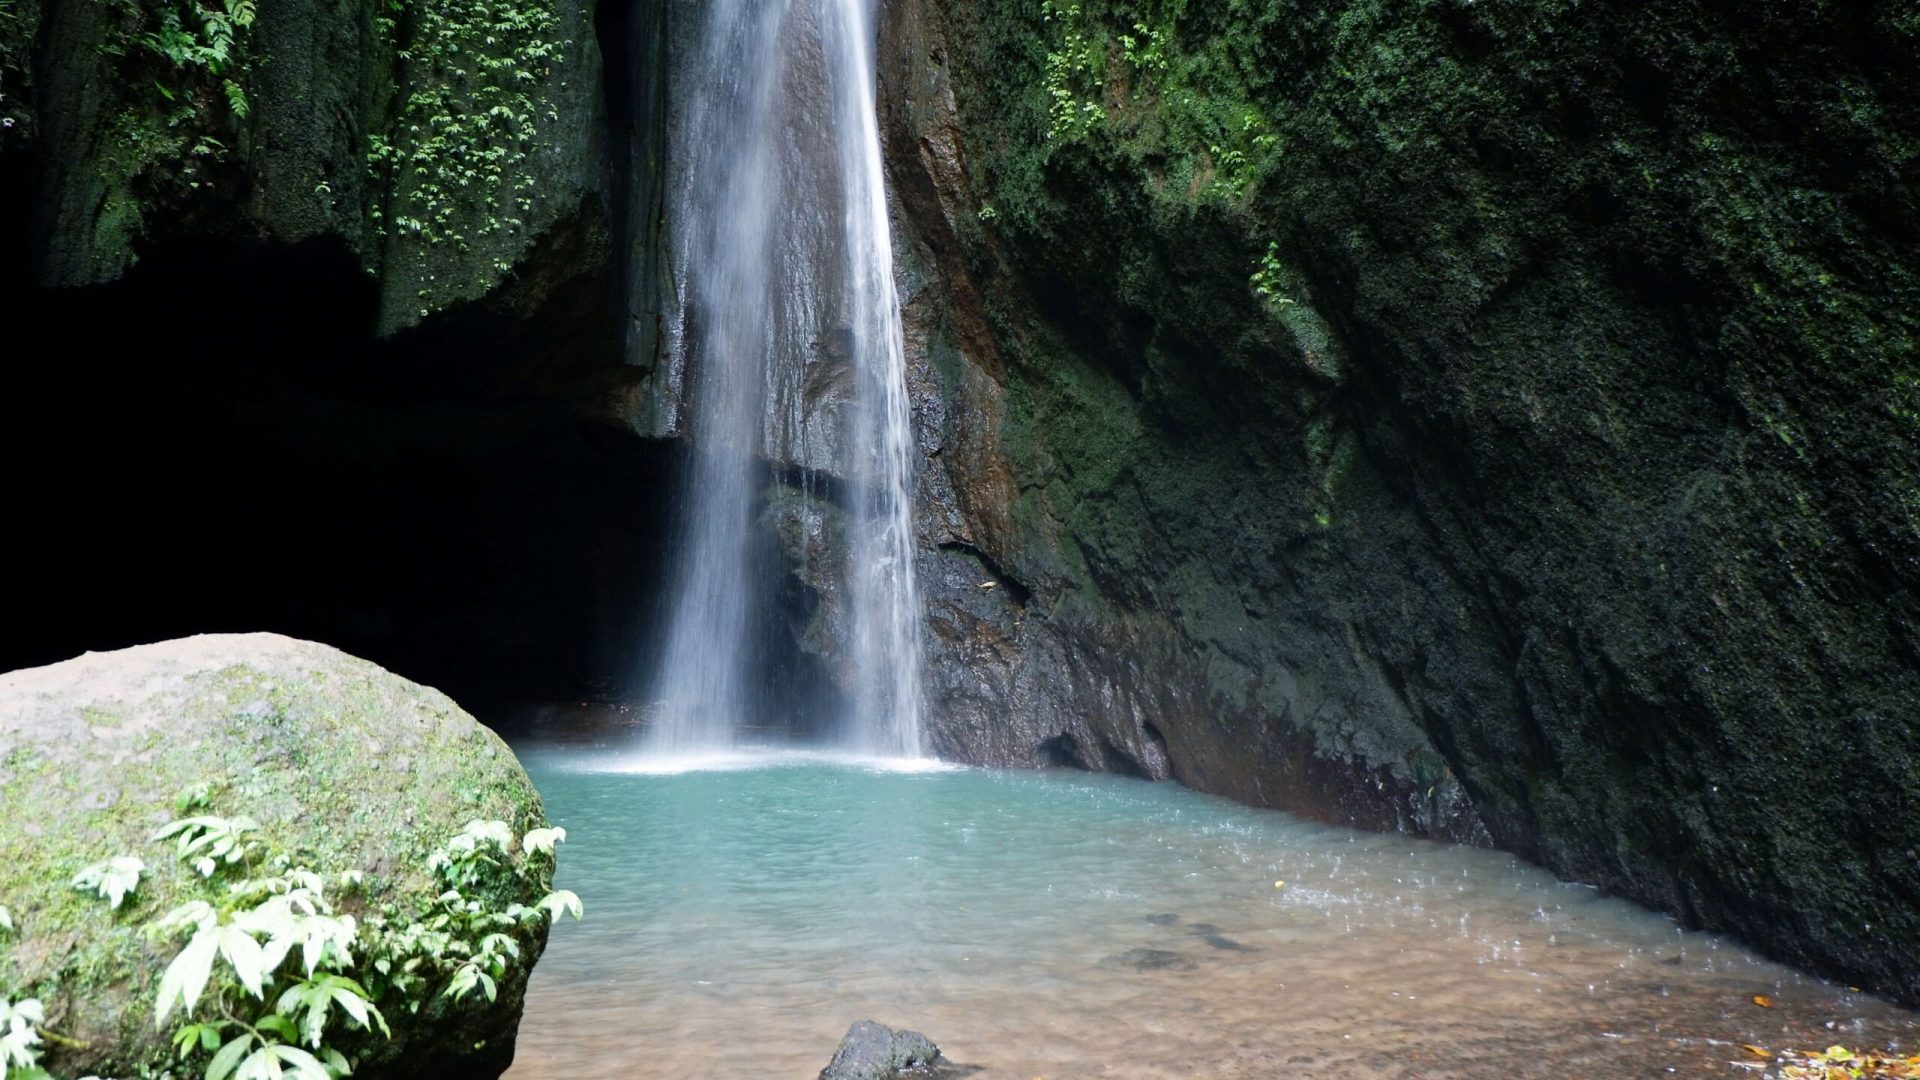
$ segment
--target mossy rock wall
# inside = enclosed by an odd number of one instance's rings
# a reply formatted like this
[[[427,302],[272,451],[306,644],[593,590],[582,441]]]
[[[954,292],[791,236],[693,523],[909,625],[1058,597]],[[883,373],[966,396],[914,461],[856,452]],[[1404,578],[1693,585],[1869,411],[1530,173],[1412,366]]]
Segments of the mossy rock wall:
[[[1920,246],[1920,77],[1911,63],[1920,21],[1910,4],[1379,3],[906,0],[889,7],[883,99],[902,224],[918,251],[918,352],[940,395],[926,489],[956,492],[927,528],[936,638],[944,656],[994,659],[1003,681],[961,678],[962,661],[935,663],[955,747],[1029,758],[1044,726],[996,743],[988,716],[1056,715],[1079,666],[1043,658],[1091,657],[1132,693],[1126,730],[1079,731],[1076,764],[1125,764],[1085,744],[1160,736],[1173,776],[1255,801],[1454,836],[1477,831],[1448,805],[1407,813],[1457,786],[1492,840],[1556,869],[1905,1001],[1920,1000],[1920,500]],[[989,569],[1022,586],[1024,603],[980,600]]]
[[[0,902],[11,913],[14,931],[0,934],[0,996],[41,998],[47,1008],[47,1027],[82,1045],[57,1044],[45,1063],[59,1075],[147,1075],[172,1061],[168,1033],[153,1026],[155,988],[172,951],[142,935],[141,926],[203,890],[197,875],[150,835],[175,817],[176,798],[192,784],[209,785],[217,813],[255,818],[262,836],[323,875],[358,869],[366,874],[365,891],[342,902],[344,911],[375,911],[386,902],[424,911],[441,889],[427,870],[429,855],[474,819],[507,821],[516,836],[547,823],[540,799],[508,747],[445,696],[328,647],[269,634],[200,636],[106,653],[0,675],[0,857],[9,868]],[[528,973],[545,939],[542,932],[490,1007],[430,1008],[418,1016],[388,1009],[396,1040],[355,1071],[360,1076],[495,1076],[511,1061]],[[144,859],[149,874],[118,911],[68,884],[82,868],[124,854]]]
[[[592,4],[582,0],[537,0],[497,5],[476,0],[273,0],[235,37],[234,56],[223,72],[170,61],[146,44],[172,0],[28,0],[36,33],[7,40],[2,65],[30,52],[32,62],[16,81],[25,136],[0,147],[33,159],[32,261],[36,284],[58,287],[88,286],[116,279],[146,251],[171,242],[296,243],[321,237],[347,248],[381,284],[380,327],[387,332],[520,283],[521,272],[550,248],[565,248],[568,262],[606,262],[609,247],[601,68]]]

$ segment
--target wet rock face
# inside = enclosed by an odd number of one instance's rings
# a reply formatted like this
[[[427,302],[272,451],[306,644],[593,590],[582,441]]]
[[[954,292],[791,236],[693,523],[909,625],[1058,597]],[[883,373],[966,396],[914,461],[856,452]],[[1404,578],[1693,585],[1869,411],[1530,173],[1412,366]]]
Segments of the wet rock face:
[[[251,25],[232,27],[232,65],[219,77],[191,64],[169,64],[148,46],[152,8],[34,0],[24,21],[9,19],[8,38],[30,24],[38,37],[4,43],[11,84],[0,102],[12,122],[0,151],[32,159],[31,240],[34,284],[56,288],[90,287],[117,280],[154,247],[186,241],[261,246],[323,240],[345,246],[380,287],[379,325],[386,334],[481,298],[500,310],[522,316],[544,301],[556,284],[602,269],[611,261],[604,100],[594,4],[578,0],[535,0],[516,14],[516,29],[503,31],[472,11],[401,11],[371,0],[301,0],[261,5]],[[518,117],[508,121],[485,110],[504,102]]]
[[[883,132],[892,158],[901,247],[903,311],[923,457],[919,478],[922,591],[929,609],[929,727],[933,750],[958,759],[999,765],[1080,767],[1164,779],[1348,824],[1472,840],[1484,837],[1468,802],[1397,692],[1337,623],[1302,636],[1286,596],[1302,589],[1271,557],[1312,540],[1323,472],[1356,459],[1351,440],[1324,420],[1312,380],[1290,375],[1277,343],[1259,343],[1253,358],[1284,374],[1270,386],[1206,386],[1216,373],[1164,371],[1148,405],[1113,372],[1074,353],[1087,347],[1100,358],[1125,344],[1073,342],[1055,322],[1060,302],[1023,278],[982,220],[990,199],[969,161],[944,13],[932,4],[893,5],[883,36]],[[1254,391],[1282,394],[1295,420],[1319,426],[1315,451],[1255,413]],[[1218,416],[1202,407],[1214,393],[1226,395]]]
[[[907,316],[928,459],[921,483],[936,745],[973,760],[1126,769],[1125,758],[1206,789],[1341,821],[1493,842],[1701,925],[1736,931],[1778,955],[1911,1000],[1920,999],[1920,738],[1906,719],[1920,706],[1920,532],[1914,476],[1920,151],[1912,71],[1882,62],[1920,29],[1894,7],[1814,5],[1801,14],[1555,4],[1519,8],[1194,4],[1163,40],[1193,56],[1203,38],[1246,64],[1155,70],[1119,42],[1089,65],[1090,114],[1050,114],[1045,62],[1062,29],[1001,0],[907,0],[887,7],[880,100],[910,281]],[[1244,165],[1181,134],[1161,77],[1250,115]],[[1083,34],[1130,33],[1122,5],[1084,3]]]

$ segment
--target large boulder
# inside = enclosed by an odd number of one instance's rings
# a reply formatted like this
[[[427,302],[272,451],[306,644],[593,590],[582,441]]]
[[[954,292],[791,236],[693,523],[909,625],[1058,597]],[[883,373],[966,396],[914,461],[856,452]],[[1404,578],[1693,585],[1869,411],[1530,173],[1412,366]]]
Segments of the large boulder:
[[[143,926],[183,901],[205,896],[210,885],[152,835],[174,817],[180,792],[205,784],[212,812],[256,819],[259,835],[319,873],[362,870],[364,887],[334,901],[346,913],[425,910],[442,888],[428,869],[430,855],[473,819],[504,821],[517,836],[546,823],[540,799],[509,749],[446,696],[327,646],[267,634],[201,636],[103,653],[0,676],[0,904],[11,913],[13,933],[0,932],[0,997],[42,999],[46,1028],[68,1039],[50,1044],[46,1061],[58,1075],[144,1075],[171,1059],[170,1030],[153,1023],[157,983],[179,943],[142,934]],[[496,1000],[384,1009],[395,1038],[369,1051],[356,1076],[378,1076],[387,1062],[408,1061],[409,1075],[493,1076],[510,1063],[528,973],[545,940],[537,927],[523,943],[522,961],[500,980]],[[83,868],[123,855],[144,859],[147,874],[119,909],[71,884]],[[548,885],[551,863],[527,877],[525,904],[536,904]]]

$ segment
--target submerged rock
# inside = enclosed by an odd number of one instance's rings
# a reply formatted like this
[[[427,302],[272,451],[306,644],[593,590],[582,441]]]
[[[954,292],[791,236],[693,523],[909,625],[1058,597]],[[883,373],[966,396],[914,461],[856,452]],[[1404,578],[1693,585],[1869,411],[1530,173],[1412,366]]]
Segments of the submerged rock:
[[[929,1075],[943,1061],[939,1048],[923,1035],[911,1030],[895,1030],[873,1021],[863,1020],[852,1024],[827,1067],[820,1074],[819,1080],[892,1080],[897,1077]]]
[[[1147,948],[1138,948],[1105,957],[1099,963],[1099,967],[1139,971],[1174,970],[1193,970],[1197,965],[1193,960],[1179,953],[1166,950]]]
[[[326,876],[357,869],[366,877],[351,906],[362,915],[392,902],[402,911],[422,909],[441,890],[428,871],[428,855],[474,819],[502,819],[517,835],[545,823],[541,801],[508,747],[445,696],[327,646],[269,634],[201,636],[104,653],[0,675],[0,866],[0,906],[10,910],[13,933],[0,936],[0,997],[38,997],[46,1006],[45,1027],[71,1039],[47,1048],[45,1063],[58,1075],[150,1075],[172,1065],[171,1026],[155,1027],[152,1010],[160,974],[175,950],[154,947],[140,932],[145,923],[204,892],[205,883],[151,835],[176,815],[176,798],[191,785],[212,791],[212,813],[254,818],[261,836]],[[384,1009],[394,1040],[368,1048],[355,1076],[492,1077],[511,1063],[528,972],[544,944],[544,928],[520,943],[523,960],[498,980],[496,1001]],[[146,873],[118,908],[69,884],[81,869],[121,856],[144,859]]]

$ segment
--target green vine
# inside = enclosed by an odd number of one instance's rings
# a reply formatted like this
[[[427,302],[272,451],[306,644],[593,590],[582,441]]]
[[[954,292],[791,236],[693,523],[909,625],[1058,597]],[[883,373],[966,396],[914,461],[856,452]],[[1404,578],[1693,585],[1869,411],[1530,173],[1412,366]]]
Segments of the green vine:
[[[1269,117],[1239,88],[1247,42],[1228,42],[1192,24],[1196,17],[1182,0],[1042,0],[1041,30],[1047,43],[1040,81],[1047,115],[1043,154],[1072,144],[1106,140],[1163,172],[1167,191],[1184,198],[1244,202],[1279,159],[1281,139]]]
[[[1045,71],[1045,87],[1048,98],[1048,141],[1064,143],[1086,138],[1105,116],[1097,98],[1106,70],[1105,38],[1088,32],[1080,3],[1056,3],[1052,0],[1042,0],[1042,17],[1058,34],[1057,48],[1048,50]]]
[[[16,138],[30,125],[29,94],[31,77],[29,55],[31,43],[37,31],[38,6],[34,5],[22,10],[17,0],[0,0],[0,147],[10,138]]]
[[[104,248],[124,247],[144,232],[144,221],[156,208],[179,205],[194,192],[217,182],[219,174],[212,166],[230,157],[230,142],[239,143],[251,107],[244,87],[252,62],[248,48],[257,10],[253,0],[105,0],[105,30],[98,49],[116,61],[111,65],[118,100],[105,123],[111,132],[100,165],[104,196],[96,227]]]
[[[152,13],[159,25],[140,36],[140,44],[152,54],[165,60],[176,73],[203,73],[208,80],[217,79],[221,96],[236,120],[246,120],[249,110],[245,92],[232,73],[240,57],[241,40],[252,25],[258,12],[254,0],[223,0],[218,7],[205,7],[190,1],[184,5],[162,1]],[[164,83],[155,83],[156,90],[169,102],[179,100],[182,95]]]
[[[213,6],[204,6],[195,0],[115,0],[120,20],[101,47],[108,55],[121,58],[143,57],[151,67],[130,63],[124,72],[135,86],[147,82],[155,96],[134,107],[127,119],[136,126],[163,127],[179,133],[177,142],[199,155],[223,155],[227,147],[211,133],[226,126],[222,112],[235,123],[246,120],[251,109],[243,85],[248,63],[245,46],[257,14],[256,0],[221,0]]]
[[[1269,242],[1267,249],[1259,261],[1249,281],[1255,292],[1266,304],[1275,309],[1294,305],[1296,301],[1285,294],[1287,274],[1286,268],[1279,255],[1279,246],[1277,242]]]
[[[400,38],[408,93],[389,136],[374,136],[368,156],[369,173],[393,192],[389,211],[372,210],[378,235],[392,234],[428,247],[446,246],[464,253],[476,239],[524,231],[538,181],[531,164],[541,124],[559,120],[556,103],[541,91],[569,43],[557,38],[560,19],[552,0],[389,0],[388,11],[376,20],[376,31]]]

